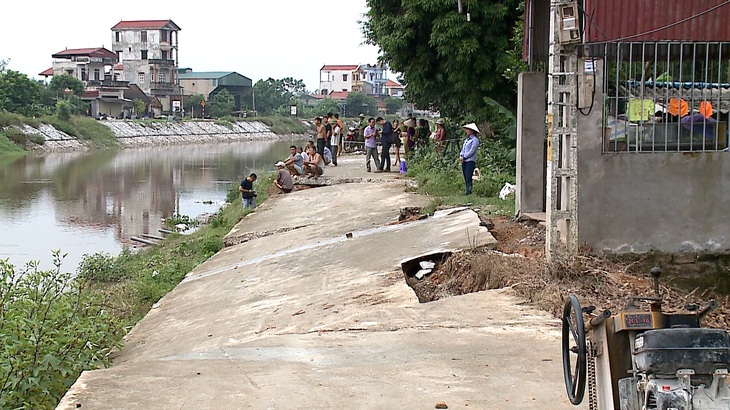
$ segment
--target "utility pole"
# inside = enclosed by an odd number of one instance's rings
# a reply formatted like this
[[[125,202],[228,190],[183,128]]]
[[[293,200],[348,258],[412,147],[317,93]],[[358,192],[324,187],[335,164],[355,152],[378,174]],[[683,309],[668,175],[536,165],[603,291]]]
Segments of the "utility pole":
[[[578,66],[577,46],[581,41],[577,2],[563,0],[551,3],[550,16],[550,30],[551,34],[548,76],[548,114],[546,218],[547,225],[546,236],[546,254],[549,260],[554,260],[577,253],[578,247],[578,215],[577,108],[578,98],[577,94]]]

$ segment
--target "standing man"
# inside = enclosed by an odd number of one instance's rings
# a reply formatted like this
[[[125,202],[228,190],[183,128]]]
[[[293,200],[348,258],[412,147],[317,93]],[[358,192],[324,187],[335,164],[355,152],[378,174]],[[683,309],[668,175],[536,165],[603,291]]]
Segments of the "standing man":
[[[344,134],[345,130],[344,124],[343,122],[339,117],[339,113],[335,113],[334,116],[340,131],[340,136],[338,145],[338,149],[336,154],[343,152],[343,140],[342,135]],[[334,162],[335,166],[337,165],[336,159]]]
[[[330,140],[332,135],[333,129],[333,116],[331,113],[327,113],[324,118],[325,134],[325,141],[324,139],[325,148],[329,148],[330,152],[331,151],[330,144]],[[323,147],[322,155],[324,155],[324,149]]]
[[[285,193],[289,193],[293,190],[294,184],[290,172],[286,168],[286,163],[280,161],[275,164],[278,170],[277,177],[275,181],[275,185]]]
[[[371,117],[368,121],[368,126],[364,130],[365,145],[366,155],[366,164],[367,172],[371,172],[370,158],[372,157],[375,163],[376,171],[374,172],[383,172],[380,168],[380,162],[378,157],[377,144],[376,140],[377,130],[375,126],[375,119]]]
[[[364,131],[368,124],[368,122],[366,119],[365,115],[361,112],[359,115],[359,123],[360,135],[363,139],[364,142]]]
[[[466,131],[467,136],[462,148],[459,159],[461,163],[463,175],[465,180],[466,190],[466,196],[470,195],[472,190],[472,183],[473,173],[476,166],[476,160],[479,143],[478,134],[480,133],[478,128],[475,123],[470,123],[461,127]]]
[[[393,139],[393,128],[392,124],[388,121],[381,117],[377,117],[376,123],[381,126],[381,141],[382,149],[381,147],[380,167],[378,168],[380,171],[391,172],[391,167],[390,150]]]
[[[243,209],[245,210],[247,206],[250,206],[252,211],[256,208],[255,201],[256,194],[253,188],[253,183],[257,180],[257,176],[254,172],[242,181],[239,187],[239,192],[241,192]]]
[[[316,139],[316,150],[320,155],[324,155],[324,150],[326,134],[326,129],[322,122],[322,118],[318,116],[315,120],[316,132],[317,132]]]

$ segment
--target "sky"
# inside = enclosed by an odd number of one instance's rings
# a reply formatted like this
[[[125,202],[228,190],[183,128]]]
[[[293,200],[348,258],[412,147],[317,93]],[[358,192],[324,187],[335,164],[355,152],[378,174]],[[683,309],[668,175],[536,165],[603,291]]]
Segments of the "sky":
[[[260,79],[292,77],[303,80],[311,92],[319,88],[319,69],[325,64],[374,64],[378,56],[378,47],[363,44],[364,40],[358,22],[367,10],[365,0],[249,0],[237,2],[210,0],[195,3],[129,0],[109,3],[82,2],[77,0],[37,0],[14,2],[6,7],[0,17],[0,59],[10,59],[9,68],[39,79],[38,73],[52,66],[51,55],[67,48],[105,47],[111,50],[112,36],[111,27],[121,20],[157,20],[172,19],[181,29],[179,36],[179,67],[191,67],[195,71],[235,71],[256,81]]]

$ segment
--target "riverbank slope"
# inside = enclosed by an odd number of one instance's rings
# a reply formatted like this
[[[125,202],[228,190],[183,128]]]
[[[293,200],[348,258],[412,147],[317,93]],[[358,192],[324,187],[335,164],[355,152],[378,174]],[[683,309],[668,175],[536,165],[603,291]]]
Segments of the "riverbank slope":
[[[224,249],[192,271],[180,285],[171,292],[127,335],[127,344],[109,369],[84,372],[62,401],[59,409],[86,408],[433,408],[436,402],[445,401],[449,406],[492,409],[569,409],[561,377],[559,322],[547,314],[524,305],[508,290],[488,291],[421,304],[406,283],[399,263],[404,259],[435,251],[468,249],[495,243],[472,210],[395,225],[401,206],[425,206],[429,198],[404,191],[405,183],[393,174],[364,174],[361,156],[342,159],[340,167],[327,169],[327,175],[356,182],[303,190],[272,198],[236,226],[229,236],[256,238]]]

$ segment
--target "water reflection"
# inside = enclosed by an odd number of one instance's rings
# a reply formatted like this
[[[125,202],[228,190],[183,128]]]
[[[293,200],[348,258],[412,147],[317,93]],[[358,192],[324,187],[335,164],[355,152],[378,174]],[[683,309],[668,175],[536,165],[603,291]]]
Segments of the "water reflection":
[[[68,153],[0,160],[0,259],[7,258],[18,267],[30,260],[40,260],[43,268],[51,268],[51,249],[60,249],[68,255],[64,262],[64,270],[75,270],[83,254],[101,251],[116,253],[125,245],[131,245],[129,237],[147,233],[155,234],[162,225],[161,220],[175,213],[193,216],[218,210],[218,203],[224,200],[229,186],[254,170],[273,169],[273,163],[287,155],[290,141],[250,142],[144,148],[86,153]],[[214,201],[208,205],[202,201]]]

